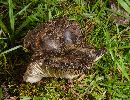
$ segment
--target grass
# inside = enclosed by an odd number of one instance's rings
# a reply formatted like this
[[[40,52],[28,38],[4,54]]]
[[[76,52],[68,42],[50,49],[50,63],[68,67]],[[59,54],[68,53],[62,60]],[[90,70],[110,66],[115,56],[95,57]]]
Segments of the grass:
[[[95,99],[99,100],[106,99],[110,100],[121,99],[130,99],[130,70],[130,41],[129,43],[130,35],[130,30],[129,23],[125,24],[119,24],[116,20],[120,20],[119,17],[114,17],[115,21],[114,23],[113,19],[110,15],[114,15],[122,16],[125,21],[129,20],[128,16],[115,11],[114,9],[110,8],[109,0],[95,0],[93,1],[79,0],[29,0],[25,1],[21,0],[0,0],[0,29],[1,27],[0,36],[0,84],[3,90],[2,92],[0,87],[0,95],[7,92],[10,97],[18,97],[22,100],[31,100],[29,99],[38,100],[42,100],[51,99],[56,100],[62,98],[69,100],[70,99],[88,99],[92,100]],[[74,19],[79,21],[82,25],[83,18],[87,18],[89,21],[93,22],[93,26],[91,25],[88,27],[93,30],[89,33],[85,32],[87,39],[86,41],[92,44],[98,48],[102,47],[106,47],[107,51],[103,58],[98,61],[93,67],[89,73],[82,81],[79,82],[74,80],[74,84],[71,86],[65,82],[67,81],[63,79],[43,79],[43,83],[41,85],[37,84],[33,84],[22,82],[22,76],[25,69],[24,67],[26,64],[29,57],[29,54],[25,52],[21,46],[22,44],[22,39],[26,34],[28,30],[33,29],[38,23],[47,21],[59,16],[64,16],[62,15],[66,15],[72,20]],[[117,0],[120,5],[124,10],[122,10],[130,15],[130,6],[128,0]]]

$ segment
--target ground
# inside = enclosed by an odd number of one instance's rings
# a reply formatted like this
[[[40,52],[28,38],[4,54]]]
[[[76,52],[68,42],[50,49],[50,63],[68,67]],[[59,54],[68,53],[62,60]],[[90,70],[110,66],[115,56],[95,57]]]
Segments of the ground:
[[[55,100],[60,99],[67,100],[74,99],[89,99],[91,100],[96,99],[105,99],[109,100],[114,99],[130,99],[130,62],[129,64],[130,58],[130,29],[129,24],[130,16],[130,6],[128,0],[117,0],[118,2],[111,0],[58,0],[14,0],[1,0],[0,3],[0,56],[0,95],[4,99],[6,98],[16,100],[14,99],[29,100],[42,100],[51,99]],[[29,51],[22,47],[23,37],[26,35],[27,31],[32,29],[39,23],[44,22],[50,20],[59,16],[65,16],[72,20],[78,20],[82,27],[84,24],[83,19],[87,19],[85,23],[90,22],[93,24],[89,24],[87,28],[89,30],[83,31],[86,35],[86,42],[93,45],[98,48],[104,47],[108,50],[103,57],[96,63],[90,71],[83,79],[79,81],[76,79],[70,84],[67,80],[63,79],[48,78],[44,78],[41,82],[33,84],[23,82],[22,77],[31,54],[30,55]],[[118,7],[114,6],[116,4],[122,8],[120,12]]]

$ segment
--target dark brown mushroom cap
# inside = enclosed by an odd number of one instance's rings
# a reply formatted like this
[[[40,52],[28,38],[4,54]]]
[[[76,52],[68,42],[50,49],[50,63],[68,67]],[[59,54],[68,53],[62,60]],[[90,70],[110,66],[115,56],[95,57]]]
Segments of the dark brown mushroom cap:
[[[73,47],[75,44],[79,44],[80,45],[83,40],[83,35],[81,34],[80,25],[78,22],[74,21],[68,21],[66,17],[60,17],[62,18],[58,18],[54,20],[44,23],[43,23],[39,25],[34,29],[33,30],[28,32],[24,39],[24,47],[27,48],[28,48],[35,52],[35,51],[44,50],[58,50],[68,47],[66,48],[71,47]]]

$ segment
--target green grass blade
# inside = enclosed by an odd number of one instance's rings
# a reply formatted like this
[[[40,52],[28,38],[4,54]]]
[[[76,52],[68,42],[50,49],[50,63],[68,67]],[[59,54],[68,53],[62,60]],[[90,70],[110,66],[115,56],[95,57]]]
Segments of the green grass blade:
[[[0,53],[0,56],[3,56],[1,55],[6,54],[17,49],[23,47],[20,45],[18,46],[17,46],[8,50],[4,51],[5,52]]]
[[[110,40],[110,35],[108,31],[104,29],[104,33],[106,38],[106,44],[109,49],[111,47]]]
[[[17,33],[15,35],[17,36],[20,31],[27,25],[28,25],[30,21],[27,17],[26,21],[24,21],[16,31],[15,33]]]
[[[125,1],[130,7],[130,1],[129,0],[125,0]]]
[[[120,5],[130,14],[130,6],[123,0],[117,0]]]
[[[29,4],[25,6],[22,10],[18,12],[15,16],[20,15],[21,15],[21,12],[22,14],[25,10],[26,12],[26,10],[31,4],[30,2]]]
[[[102,6],[100,11],[99,12],[97,17],[100,17],[101,16],[103,11],[105,10],[106,6],[108,0],[106,0]]]
[[[36,13],[34,14],[33,14],[27,17],[25,21],[19,26],[21,27],[18,27],[18,28],[15,33],[16,33],[15,36],[17,36],[20,31],[32,21],[33,22],[37,20],[39,20],[35,17],[39,14]],[[35,19],[35,20],[34,21],[34,19]]]
[[[52,13],[50,8],[48,14],[49,20],[53,19],[52,18]]]
[[[20,96],[20,100],[31,100],[33,98],[26,96]]]
[[[9,12],[10,24],[12,30],[14,33],[14,23],[15,19],[14,21],[13,8],[13,4],[12,0],[8,0],[9,8]]]
[[[8,33],[7,27],[5,26],[1,19],[0,20],[0,26],[3,31],[7,33]]]
[[[125,76],[125,79],[126,77],[129,81],[129,77],[124,64],[123,58],[120,56],[118,57],[120,57],[119,60],[116,61],[116,63],[118,67],[121,71],[123,76]]]
[[[120,46],[122,47],[117,47],[117,49],[126,49],[130,48],[130,46]]]
[[[6,39],[8,38],[0,38],[0,40]]]
[[[100,2],[100,0],[98,0],[92,8],[92,11],[90,12],[92,12],[96,9]]]

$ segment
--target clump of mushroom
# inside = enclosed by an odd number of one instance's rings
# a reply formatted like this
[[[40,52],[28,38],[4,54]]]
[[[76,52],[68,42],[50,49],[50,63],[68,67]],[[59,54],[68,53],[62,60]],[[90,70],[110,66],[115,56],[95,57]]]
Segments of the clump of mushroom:
[[[43,77],[52,77],[61,78],[72,79],[80,75],[85,74],[88,70],[98,59],[102,57],[105,51],[106,50],[102,49],[96,50],[95,47],[86,44],[85,40],[85,36],[82,34],[82,30],[79,23],[76,21],[71,21],[67,20],[67,17],[60,17],[50,21],[46,22],[39,25],[35,28],[27,33],[27,34],[24,39],[24,47],[31,50],[33,54],[29,63],[27,66],[27,69],[23,77],[24,81],[28,82],[33,83],[40,81]]]

